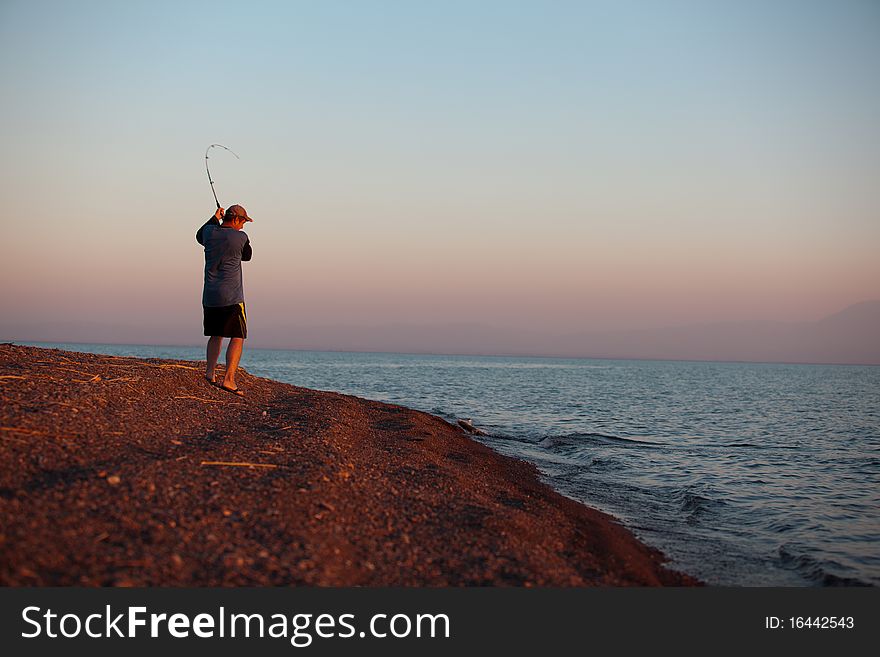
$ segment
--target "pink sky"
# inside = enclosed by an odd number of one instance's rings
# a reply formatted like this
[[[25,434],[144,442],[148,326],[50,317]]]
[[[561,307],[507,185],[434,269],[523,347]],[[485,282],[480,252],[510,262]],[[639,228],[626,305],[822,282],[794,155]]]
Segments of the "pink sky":
[[[0,80],[7,92],[0,108],[0,185],[7,219],[1,338],[28,339],[28,327],[57,327],[53,339],[83,339],[89,325],[112,325],[120,343],[154,326],[158,341],[199,342],[202,254],[192,235],[213,209],[201,153],[216,140],[237,150],[241,161],[215,152],[214,171],[221,202],[243,204],[257,221],[248,225],[255,259],[245,265],[245,287],[255,345],[263,327],[343,325],[351,328],[396,323],[439,325],[453,320],[553,334],[747,319],[814,320],[863,300],[880,298],[880,210],[875,189],[880,176],[880,84],[873,64],[880,56],[880,20],[870,5],[771,10],[757,2],[715,9],[610,8],[596,16],[584,5],[548,15],[537,4],[508,14],[501,6],[463,22],[455,11],[400,6],[382,19],[361,8],[349,22],[320,7],[285,8],[295,33],[286,34],[259,12],[219,9],[206,25],[203,13],[184,8],[168,22],[169,4],[110,10],[66,9],[49,18],[26,4],[5,6],[0,28]],[[260,48],[214,54],[207,73],[201,41],[206,30],[216,33],[244,25],[260,36]],[[158,30],[147,39],[136,27],[146,19]],[[412,30],[426,24],[433,29],[417,39]]]

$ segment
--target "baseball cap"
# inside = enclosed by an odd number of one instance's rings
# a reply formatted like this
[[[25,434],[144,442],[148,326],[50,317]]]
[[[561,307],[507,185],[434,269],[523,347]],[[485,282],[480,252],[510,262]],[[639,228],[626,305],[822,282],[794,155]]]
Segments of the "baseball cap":
[[[230,220],[235,217],[243,218],[246,222],[250,221],[251,222],[253,221],[247,214],[246,210],[240,205],[235,204],[228,207],[225,212],[224,220]]]

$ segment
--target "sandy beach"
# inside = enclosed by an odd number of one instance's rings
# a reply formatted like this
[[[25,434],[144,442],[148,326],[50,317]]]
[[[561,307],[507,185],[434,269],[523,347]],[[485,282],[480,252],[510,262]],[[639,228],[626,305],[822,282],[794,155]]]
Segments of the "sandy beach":
[[[663,567],[663,555],[642,543],[610,516],[565,498],[540,482],[535,466],[500,455],[469,438],[462,429],[427,413],[335,393],[315,391],[240,373],[238,383],[248,396],[240,399],[207,383],[198,362],[124,358],[2,344],[0,348],[0,451],[0,584],[10,586],[220,586],[309,585],[332,586],[623,586],[695,585],[697,580]]]

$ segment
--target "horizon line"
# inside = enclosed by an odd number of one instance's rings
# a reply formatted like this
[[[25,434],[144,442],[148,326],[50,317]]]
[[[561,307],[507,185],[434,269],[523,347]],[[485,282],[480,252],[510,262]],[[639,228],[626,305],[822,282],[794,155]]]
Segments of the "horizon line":
[[[272,351],[291,351],[313,353],[371,354],[415,356],[498,358],[522,358],[564,360],[587,360],[649,362],[675,362],[772,365],[791,365],[853,367],[880,367],[880,363],[850,363],[815,361],[785,361],[712,359],[700,358],[648,358],[597,356],[538,355],[519,353],[458,353],[425,351],[401,352],[378,350],[322,349],[312,349],[289,347],[272,347],[248,346],[247,350]],[[36,345],[70,345],[132,347],[204,348],[204,344],[155,344],[120,342],[73,342],[8,340],[8,345],[17,343],[23,346]]]

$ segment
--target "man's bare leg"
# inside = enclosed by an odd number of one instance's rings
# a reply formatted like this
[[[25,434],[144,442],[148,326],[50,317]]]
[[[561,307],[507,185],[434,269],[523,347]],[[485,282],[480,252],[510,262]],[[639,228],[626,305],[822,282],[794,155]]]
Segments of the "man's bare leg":
[[[235,375],[242,353],[244,339],[235,337],[230,339],[226,355],[226,371],[223,383],[222,385],[227,388],[236,389],[235,379]]]
[[[213,383],[214,380],[214,373],[222,347],[223,336],[212,336],[208,339],[206,354],[207,363],[206,368],[206,378]]]

